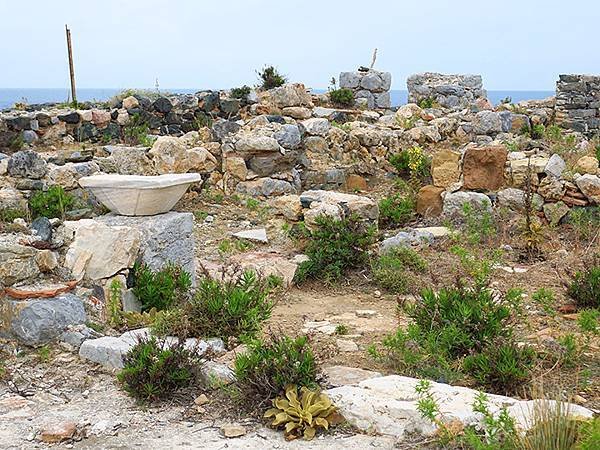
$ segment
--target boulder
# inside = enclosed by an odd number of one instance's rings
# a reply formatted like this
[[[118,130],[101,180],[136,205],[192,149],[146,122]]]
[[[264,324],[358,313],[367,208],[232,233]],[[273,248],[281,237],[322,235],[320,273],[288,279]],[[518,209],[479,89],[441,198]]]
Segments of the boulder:
[[[477,113],[474,117],[472,121],[473,128],[475,133],[479,135],[490,135],[499,133],[503,132],[503,123],[501,114],[493,111],[484,110]]]
[[[128,96],[122,100],[122,104],[123,108],[127,110],[135,108],[138,108],[140,105],[138,99],[134,96]]]
[[[78,187],[78,180],[83,177],[92,175],[100,171],[99,165],[93,161],[88,162],[74,163],[70,162],[60,166],[49,164],[48,178],[56,184],[61,186],[65,189],[70,190]]]
[[[599,167],[599,160],[592,156],[584,156],[579,159],[576,163],[573,170],[583,174],[588,174],[595,175],[598,173]]]
[[[425,217],[433,217],[438,216],[442,213],[443,207],[443,200],[441,195],[444,191],[444,189],[436,186],[428,185],[420,188],[417,195],[416,210],[417,213]]]
[[[534,155],[529,158],[515,159],[510,159],[511,184],[516,187],[523,186],[526,180],[529,164],[531,170],[532,180],[532,184],[536,185],[538,180],[537,174],[543,173],[549,161],[548,157],[538,155]]]
[[[276,213],[283,215],[286,219],[294,221],[298,221],[302,218],[302,214],[303,208],[298,195],[285,195],[278,197],[274,198],[271,202],[271,204],[274,209]]]
[[[84,324],[87,319],[82,299],[72,294],[63,294],[56,297],[40,299],[16,300],[5,300],[2,309],[2,315],[3,319],[0,326],[0,331],[6,336],[15,338],[26,345],[35,346],[43,345],[59,337],[69,326],[74,325]]]
[[[547,176],[551,176],[555,178],[560,178],[563,172],[566,168],[566,164],[564,160],[557,154],[553,154],[548,161],[544,170]]]
[[[589,174],[585,174],[577,178],[575,182],[577,186],[590,202],[595,204],[600,205],[600,177],[593,175]]]
[[[110,226],[94,220],[89,219],[77,223],[73,241],[69,247],[65,256],[64,266],[70,270],[75,278],[79,280],[83,278],[94,280],[112,277],[122,270],[132,268],[140,248],[140,232],[132,227],[122,226]]]
[[[361,219],[375,223],[377,222],[379,215],[379,209],[377,203],[368,197],[331,191],[321,190],[310,190],[302,193],[300,199],[303,207],[314,209],[320,203],[337,206],[342,211],[344,216],[348,217],[355,215]],[[305,210],[305,219],[307,212]]]
[[[561,199],[564,195],[566,191],[565,183],[563,180],[556,178],[552,176],[547,176],[541,180],[537,190],[538,194],[542,196],[546,201],[557,201]]]
[[[507,208],[514,211],[523,211],[525,207],[525,191],[515,188],[508,188],[497,192],[497,206]],[[540,211],[544,203],[544,199],[536,193],[533,193],[532,200],[532,206],[535,210]]]
[[[380,245],[380,253],[387,253],[396,248],[401,247],[417,247],[429,244],[434,241],[434,235],[428,231],[414,230],[407,231],[401,231],[394,236],[383,240]]]
[[[560,201],[555,203],[548,203],[544,204],[543,208],[544,214],[546,218],[551,226],[557,226],[563,218],[569,213],[570,209],[564,202]]]
[[[330,123],[327,119],[323,118],[312,118],[303,121],[301,123],[304,128],[309,135],[314,136],[326,136],[329,131],[331,127]]]
[[[497,146],[477,147],[470,147],[465,151],[463,159],[463,187],[467,189],[491,191],[497,190],[504,185],[504,170],[507,157],[507,150],[505,146],[501,145]]]
[[[449,150],[442,150],[434,153],[432,160],[432,177],[434,186],[446,188],[459,181],[461,172],[459,164],[461,153]]]
[[[40,240],[50,242],[52,235],[52,226],[49,219],[45,217],[41,216],[32,221],[30,228]]]
[[[323,373],[327,381],[327,384],[332,387],[337,387],[347,385],[356,385],[365,380],[373,378],[380,377],[381,373],[364,369],[344,366],[331,366],[323,368]]]
[[[7,186],[0,188],[0,210],[7,209],[26,211],[28,206],[27,201],[23,195],[20,191],[10,186]]]
[[[276,139],[280,146],[286,149],[295,149],[299,147],[301,142],[301,136],[299,127],[295,125],[289,124],[284,124],[280,130],[274,133],[273,137]]]
[[[18,243],[18,237],[9,235],[0,235],[0,285],[9,286],[19,282],[32,279],[39,275],[39,270],[35,260],[36,255],[38,251],[35,248]]]
[[[313,115],[310,109],[305,107],[300,107],[296,106],[294,107],[286,107],[282,109],[282,113],[284,116],[288,116],[298,120],[304,120],[309,118]]]
[[[240,157],[232,156],[228,156],[225,158],[223,158],[223,171],[232,175],[237,179],[242,181],[246,179],[248,173],[248,169],[244,159]]]
[[[185,145],[184,141],[178,138],[169,136],[160,136],[154,143],[148,154],[153,160],[156,172],[160,174],[176,173],[199,172],[203,173],[213,171],[217,166],[217,160],[209,151],[202,147],[193,148],[188,150]]]
[[[235,147],[238,152],[245,154],[250,154],[268,152],[279,152],[280,148],[280,145],[276,139],[272,137],[266,136],[249,135],[241,137],[236,143]]]
[[[35,179],[41,179],[47,174],[47,165],[45,160],[39,156],[39,154],[30,150],[25,150],[14,153],[8,161],[7,169],[10,176],[17,177]]]
[[[280,87],[275,88],[268,91],[271,100],[276,107],[280,108],[304,106],[312,107],[312,100],[304,85],[299,83],[295,83],[293,84],[286,84]]]
[[[448,192],[444,198],[443,209],[443,215],[450,217],[459,218],[463,216],[463,209],[465,204],[470,204],[474,209],[491,212],[491,199],[486,195],[481,193],[458,191],[460,192],[449,193]]]
[[[269,197],[275,195],[283,195],[296,193],[296,188],[288,181],[276,179],[268,177],[264,177],[256,180],[241,182],[236,185],[236,192],[256,197],[261,196]]]
[[[124,175],[152,175],[157,174],[152,160],[148,157],[148,148],[138,147],[113,146],[111,150],[110,160],[114,161],[117,173]]]

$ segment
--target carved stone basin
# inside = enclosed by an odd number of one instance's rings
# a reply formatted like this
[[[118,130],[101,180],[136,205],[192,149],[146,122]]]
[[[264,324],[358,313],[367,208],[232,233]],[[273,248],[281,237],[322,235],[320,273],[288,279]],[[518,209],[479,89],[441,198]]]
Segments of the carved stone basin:
[[[121,175],[111,174],[90,176],[79,179],[79,183],[82,187],[90,189],[97,199],[114,213],[129,216],[138,216],[153,215],[168,212],[182,196],[190,185],[201,180],[200,175],[195,173],[187,174],[169,174],[154,176]]]

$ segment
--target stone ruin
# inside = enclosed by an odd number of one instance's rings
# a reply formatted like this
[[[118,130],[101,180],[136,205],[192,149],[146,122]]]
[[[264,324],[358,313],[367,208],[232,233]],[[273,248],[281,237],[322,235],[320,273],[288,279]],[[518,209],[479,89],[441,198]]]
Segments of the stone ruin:
[[[444,74],[427,72],[418,74],[411,75],[407,80],[408,96],[408,103],[414,103],[418,104],[425,100],[432,100],[440,106],[449,109],[460,109],[467,108],[474,104],[479,99],[487,99],[487,94],[483,87],[482,77],[479,75]]]
[[[353,91],[357,106],[363,106],[370,109],[377,108],[391,108],[390,90],[391,86],[391,73],[371,69],[367,71],[341,72],[339,78],[339,86]]]
[[[556,122],[563,127],[591,136],[600,132],[600,76],[584,75],[562,74],[556,84],[556,104],[555,111]]]

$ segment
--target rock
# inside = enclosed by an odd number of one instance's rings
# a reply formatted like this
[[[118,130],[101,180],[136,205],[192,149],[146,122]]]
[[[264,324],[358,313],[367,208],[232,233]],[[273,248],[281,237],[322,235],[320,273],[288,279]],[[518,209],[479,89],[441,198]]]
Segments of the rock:
[[[486,111],[481,111],[476,114],[472,121],[475,133],[479,135],[485,135],[494,134],[498,133],[503,132],[503,127],[502,118],[500,113],[484,110]]]
[[[217,160],[209,151],[202,147],[198,147],[188,150],[183,141],[178,138],[167,136],[160,136],[154,143],[148,154],[153,160],[156,171],[160,174],[177,173],[198,172],[212,172],[217,166]]]
[[[331,127],[330,123],[327,119],[323,118],[312,118],[302,121],[301,123],[304,128],[309,135],[316,136],[326,136],[329,131]]]
[[[38,153],[30,150],[25,150],[23,151],[19,151],[13,154],[11,158],[9,159],[7,169],[10,176],[17,177],[35,179],[41,179],[47,174],[47,165],[45,160],[40,157]]]
[[[290,286],[293,282],[294,277],[297,269],[297,263],[290,261],[282,255],[266,252],[254,251],[250,252],[241,253],[230,258],[230,262],[239,265],[244,270],[251,270],[258,274],[264,278],[271,276],[281,277],[284,286]]]
[[[435,143],[441,141],[442,137],[438,130],[436,126],[433,125],[429,126],[417,126],[408,130],[407,132],[410,137],[414,140],[421,143],[426,142],[431,142]]]
[[[302,331],[303,334],[322,333],[327,335],[331,335],[335,334],[337,326],[328,321],[324,320],[322,321],[309,321],[305,322]]]
[[[82,343],[79,350],[79,356],[83,359],[97,363],[106,367],[122,369],[123,365],[122,357],[131,349],[131,344],[117,337],[109,336],[87,340]]]
[[[240,157],[229,156],[223,159],[223,171],[229,173],[239,180],[245,180],[248,173],[248,169],[244,159]]]
[[[225,425],[221,427],[221,431],[226,438],[235,438],[240,437],[246,434],[246,430],[243,426],[237,425]]]
[[[231,120],[219,119],[213,123],[212,128],[212,132],[214,137],[217,141],[222,142],[225,138],[238,132],[242,127],[236,122]]]
[[[59,120],[68,124],[78,124],[80,121],[80,116],[81,115],[74,111],[63,115],[59,115],[58,118]]]
[[[551,226],[556,226],[560,223],[561,219],[569,213],[570,209],[564,202],[561,201],[556,203],[547,203],[543,205],[544,214]]]
[[[35,257],[36,263],[39,269],[42,273],[46,273],[51,272],[58,267],[58,258],[56,253],[50,250],[44,249],[46,250],[40,250]]]
[[[295,193],[296,190],[289,181],[275,179],[268,177],[260,178],[260,179],[238,183],[236,187],[236,192],[256,197],[259,196],[263,196],[268,197],[274,195],[281,195]]]
[[[15,238],[8,235],[0,235],[0,285],[9,286],[19,282],[35,278],[40,273],[37,265],[35,261],[37,250],[32,247],[19,244]]]
[[[287,220],[297,221],[301,219],[302,215],[303,208],[298,195],[285,195],[278,197],[274,198],[271,202],[271,204],[277,213],[283,215]]]
[[[148,157],[148,148],[115,146],[112,149],[110,159],[114,161],[117,173],[124,175],[152,175],[156,174],[153,161]]]
[[[500,207],[505,207],[514,211],[523,211],[525,207],[525,191],[515,188],[508,188],[497,192],[497,205]],[[536,211],[540,211],[544,203],[544,199],[536,193],[533,193],[532,200],[532,206]]]
[[[574,168],[575,171],[584,174],[588,174],[595,175],[598,173],[599,165],[599,160],[592,156],[584,156],[577,161]]]
[[[70,325],[59,337],[59,341],[66,344],[72,348],[78,351],[82,343],[86,340],[91,339],[96,339],[102,336],[97,332],[83,324],[79,325]]]
[[[92,123],[98,127],[103,128],[109,124],[111,120],[111,114],[109,111],[94,109],[92,112]]]
[[[433,217],[438,216],[442,213],[443,207],[443,200],[441,195],[444,191],[444,188],[428,185],[419,189],[417,196],[416,209],[417,213],[425,217]]]
[[[301,135],[298,126],[290,124],[284,124],[280,130],[276,132],[273,136],[281,146],[287,149],[294,149],[298,148],[301,142]]]
[[[288,116],[298,120],[304,120],[310,118],[312,114],[311,110],[305,107],[286,107],[282,109],[282,113],[284,116]]]
[[[543,173],[548,163],[549,158],[535,155],[530,158],[516,159],[510,159],[510,169],[513,186],[522,186],[525,182],[528,170],[529,161],[530,163],[533,185],[537,184],[537,174]]]
[[[312,106],[312,100],[310,94],[308,94],[304,85],[299,83],[293,84],[286,84],[280,87],[269,90],[270,99],[276,107],[280,108],[302,106]]]
[[[260,229],[240,231],[232,234],[235,238],[243,239],[263,243],[268,243],[268,240],[266,230],[263,228]]]
[[[45,344],[59,337],[68,326],[83,324],[87,319],[82,300],[77,296],[70,294],[63,294],[56,297],[40,299],[18,300],[6,300],[3,313],[3,322],[0,326],[3,335],[15,338],[26,345],[37,346]]]
[[[380,377],[381,373],[363,369],[343,366],[331,366],[323,368],[323,373],[329,385],[335,387],[346,385],[356,385],[365,380],[373,378]]]
[[[476,210],[485,210],[491,212],[491,200],[487,195],[475,192],[470,192],[458,191],[460,192],[449,193],[448,192],[444,198],[443,207],[443,213],[445,216],[458,218],[463,216],[463,210],[464,204],[470,204]]]
[[[140,104],[137,98],[133,96],[128,96],[122,100],[122,104],[123,108],[129,110],[129,109],[138,108]]]
[[[236,142],[235,147],[238,152],[248,154],[267,152],[279,152],[280,145],[275,138],[267,136],[261,136],[252,135],[248,136],[243,136]]]
[[[359,351],[359,347],[358,346],[354,341],[345,339],[337,339],[336,341],[336,345],[341,352],[355,352]]]
[[[57,184],[68,190],[73,189],[78,187],[78,180],[83,177],[92,175],[100,171],[99,165],[95,162],[91,161],[92,162],[74,163],[67,163],[61,166],[49,165],[48,178]]]
[[[165,114],[169,113],[172,110],[173,106],[171,102],[168,98],[164,97],[158,97],[160,98],[156,99],[152,105],[155,111]]]
[[[226,99],[221,99],[220,104],[220,109],[223,114],[229,117],[236,116],[239,112],[241,105],[240,99],[228,98],[224,98]]]
[[[542,196],[546,201],[557,201],[562,199],[565,194],[566,190],[565,184],[562,180],[555,178],[552,176],[547,176],[541,180],[537,190],[538,194]]]
[[[200,368],[200,374],[203,381],[209,385],[222,384],[230,384],[236,381],[235,375],[232,369],[224,364],[209,360],[203,362]]]
[[[423,418],[418,409],[419,396],[415,390],[420,380],[417,379],[393,375],[368,379],[359,382],[357,386],[342,386],[327,390],[326,393],[349,423],[361,430],[392,436],[398,439],[403,439],[414,433],[427,436],[434,435],[437,427],[429,419]],[[483,418],[480,414],[473,412],[473,403],[479,392],[468,388],[432,382],[430,390],[438,405],[444,422],[449,423],[457,422],[464,426],[481,426]],[[532,424],[535,407],[542,400],[521,401],[509,397],[487,394],[488,400],[487,404],[491,413],[495,415],[505,406],[508,412],[515,420],[518,428],[525,429]],[[578,405],[569,405],[568,410],[573,417],[589,418],[593,416],[593,412]],[[543,400],[553,407],[553,400]]]
[[[435,239],[448,236],[452,233],[450,229],[444,226],[433,226],[431,227],[422,227],[414,228],[415,231],[430,233],[434,236]]]
[[[111,226],[92,220],[87,220],[76,229],[74,239],[67,251],[64,264],[72,273],[75,278],[79,280],[85,277],[92,280],[112,277],[121,270],[133,267],[140,247],[140,232],[132,227],[120,226]]]
[[[341,214],[348,217],[354,214],[363,220],[376,222],[379,216],[379,209],[377,203],[368,197],[331,191],[321,190],[310,190],[302,193],[300,197],[300,201],[304,207],[309,207],[310,209],[304,213],[306,221],[308,215],[316,216],[310,212],[318,208],[324,208],[319,203],[336,207],[338,208],[326,208],[322,211],[334,216]]]
[[[60,423],[47,426],[40,432],[40,440],[45,443],[49,444],[53,444],[65,441],[70,439],[74,437],[77,429],[77,424],[73,422],[64,422]]]
[[[14,299],[29,300],[36,298],[51,298],[70,291],[76,286],[77,282],[75,281],[71,281],[64,283],[56,283],[48,284],[44,282],[40,283],[35,283],[31,285],[19,285],[19,287],[9,287],[4,289],[4,294]]]
[[[36,132],[32,130],[26,130],[22,132],[22,138],[25,143],[30,144],[31,144],[38,140],[39,138]]]
[[[202,394],[195,398],[194,403],[195,404],[198,406],[202,406],[210,402],[206,394]]]
[[[176,212],[172,211],[167,213],[153,216],[131,216],[107,215],[97,218],[98,222],[111,228],[134,230],[129,232],[131,236],[139,235],[139,260],[154,270],[161,270],[167,261],[178,265],[191,274],[193,283],[195,286],[195,244],[193,234],[194,218],[192,213]]]
[[[350,174],[346,179],[346,189],[350,191],[357,191],[359,192],[368,190],[367,182],[364,177],[354,174]]]
[[[14,209],[19,210],[26,211],[28,206],[27,201],[24,197],[22,193],[18,190],[10,186],[6,186],[1,188],[0,189],[0,210],[5,209]]]
[[[459,152],[448,150],[442,150],[434,153],[432,160],[432,177],[434,186],[445,188],[459,181],[461,172],[459,164],[461,156]]]
[[[32,221],[30,226],[31,230],[35,232],[37,236],[40,240],[49,242],[52,237],[52,226],[49,219],[45,217],[41,216]]]
[[[496,190],[504,185],[504,169],[507,157],[507,150],[505,146],[500,145],[498,146],[489,146],[480,148],[474,147],[470,147],[465,151],[463,159],[463,174],[464,180],[463,185],[465,189],[485,190],[492,191]]]
[[[547,175],[556,178],[560,178],[562,174],[566,167],[565,161],[557,154],[553,154],[548,161],[544,170]]]
[[[395,248],[400,247],[416,247],[428,244],[434,242],[434,236],[429,232],[423,231],[411,230],[407,232],[402,231],[393,236],[382,241],[380,245],[380,252],[385,253],[389,252]]]
[[[590,202],[600,205],[600,177],[593,175],[589,174],[585,174],[577,178],[575,182],[577,186]]]

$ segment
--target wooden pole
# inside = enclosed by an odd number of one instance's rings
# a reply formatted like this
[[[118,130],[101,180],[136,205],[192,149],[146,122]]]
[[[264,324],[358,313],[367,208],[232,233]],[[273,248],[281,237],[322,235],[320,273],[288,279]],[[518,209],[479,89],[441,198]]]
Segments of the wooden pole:
[[[65,25],[67,44],[69,63],[70,74],[71,92],[72,101],[75,105],[77,102],[75,80],[74,68],[72,52],[71,36],[71,32],[67,25]]]

